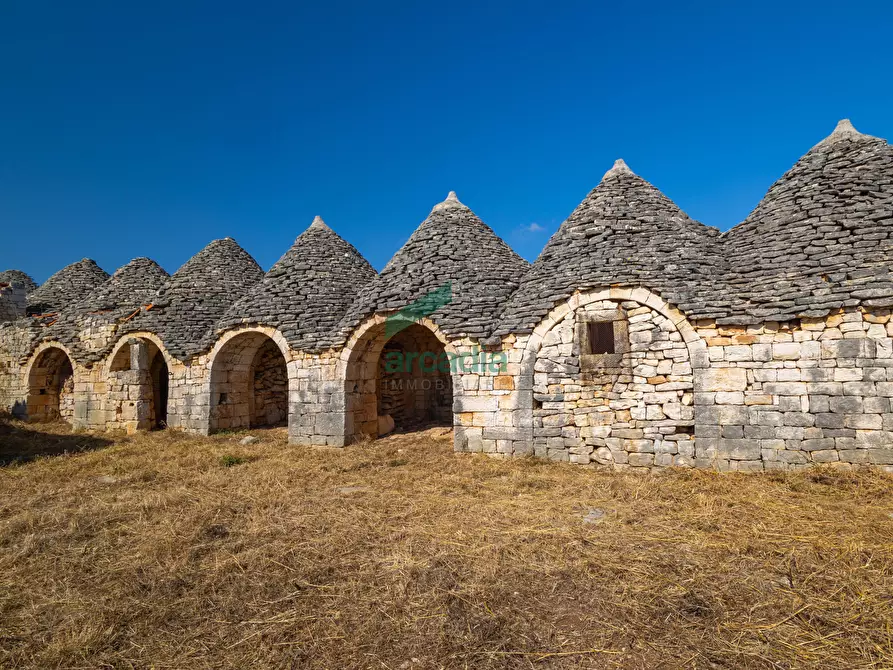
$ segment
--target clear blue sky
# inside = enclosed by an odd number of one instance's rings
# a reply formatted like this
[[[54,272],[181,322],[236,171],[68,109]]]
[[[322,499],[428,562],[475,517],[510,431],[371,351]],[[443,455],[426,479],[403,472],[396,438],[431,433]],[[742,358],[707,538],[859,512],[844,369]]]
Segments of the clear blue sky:
[[[696,219],[724,230],[741,221],[780,175],[846,116],[863,132],[893,139],[893,3],[752,1],[747,3],[437,2],[127,2],[1,0],[0,22],[0,269],[20,267],[41,281],[65,264],[90,256],[110,273],[135,256],[150,256],[172,272],[211,239],[234,236],[267,270],[318,213],[379,270],[429,212],[451,189],[521,254],[532,261],[558,226],[619,156]]]

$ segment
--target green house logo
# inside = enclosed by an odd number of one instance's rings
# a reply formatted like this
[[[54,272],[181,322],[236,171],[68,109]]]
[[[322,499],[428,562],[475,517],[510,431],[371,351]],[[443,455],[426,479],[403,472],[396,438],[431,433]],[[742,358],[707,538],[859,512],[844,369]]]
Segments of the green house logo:
[[[385,338],[389,339],[404,329],[426,317],[448,304],[452,302],[452,282],[448,282],[429,292],[398,312],[387,317],[385,325]]]

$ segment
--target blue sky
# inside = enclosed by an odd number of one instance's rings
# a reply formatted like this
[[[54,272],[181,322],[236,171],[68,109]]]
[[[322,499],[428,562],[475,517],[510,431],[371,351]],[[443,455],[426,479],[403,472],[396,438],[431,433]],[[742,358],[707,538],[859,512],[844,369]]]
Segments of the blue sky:
[[[526,258],[533,261],[551,234],[619,156],[694,218],[725,230],[742,220],[777,178],[846,116],[863,132],[893,139],[893,50],[890,46],[893,6],[890,2],[607,3],[455,2],[125,2],[2,0],[0,18],[0,269],[20,267],[41,281],[66,264],[89,256],[110,272],[137,255],[153,257],[171,273],[210,240],[231,235],[267,270],[318,213],[379,270],[450,189]]]

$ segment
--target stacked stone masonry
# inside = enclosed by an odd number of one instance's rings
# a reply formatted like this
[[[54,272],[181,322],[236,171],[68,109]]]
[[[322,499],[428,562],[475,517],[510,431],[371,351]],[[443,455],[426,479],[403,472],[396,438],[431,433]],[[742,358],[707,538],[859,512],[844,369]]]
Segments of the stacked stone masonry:
[[[531,267],[452,193],[432,211],[379,275],[355,249],[318,218],[267,273],[231,238],[214,241],[171,276],[149,259],[136,259],[110,276],[88,258],[68,266],[39,286],[21,271],[0,272],[0,409],[34,420],[64,420],[81,429],[135,431],[168,428],[200,433],[286,424],[293,444],[341,447],[385,434],[432,424],[452,425],[456,450],[500,457],[533,456],[616,470],[678,467],[747,471],[801,468],[816,464],[893,469],[893,152],[885,141],[859,133],[845,121],[782,176],[745,221],[724,234],[695,221],[619,160],[562,225]]]

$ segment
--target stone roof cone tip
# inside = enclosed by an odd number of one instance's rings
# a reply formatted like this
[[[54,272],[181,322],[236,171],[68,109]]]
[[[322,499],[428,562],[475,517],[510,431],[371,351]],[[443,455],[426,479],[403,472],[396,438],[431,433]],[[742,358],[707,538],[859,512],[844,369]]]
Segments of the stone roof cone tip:
[[[455,191],[449,191],[449,192],[445,200],[435,205],[431,212],[454,208],[467,208],[458,198]]]
[[[314,229],[325,230],[330,231],[331,229],[324,221],[319,215],[316,215],[313,220],[308,229]]]
[[[869,140],[877,138],[860,132],[855,128],[850,120],[845,118],[838,121],[832,133],[817,144],[816,147],[826,146],[844,140],[851,140],[864,139]]]
[[[618,158],[614,163],[614,165],[603,175],[602,181],[622,174],[631,175],[635,175],[635,173],[633,172],[622,158]]]

